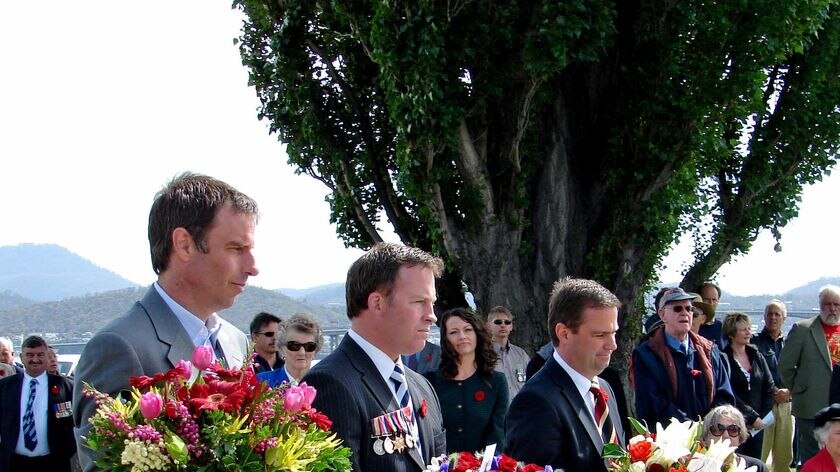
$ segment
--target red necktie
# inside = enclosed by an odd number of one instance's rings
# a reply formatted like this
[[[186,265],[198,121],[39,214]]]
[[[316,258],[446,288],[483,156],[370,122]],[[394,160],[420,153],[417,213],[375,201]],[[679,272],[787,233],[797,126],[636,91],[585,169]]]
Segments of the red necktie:
[[[607,405],[608,395],[596,382],[592,382],[590,389],[594,396],[595,402],[594,413],[594,417],[599,430],[605,442],[611,442],[615,443],[617,439],[611,420],[609,418],[609,409]]]

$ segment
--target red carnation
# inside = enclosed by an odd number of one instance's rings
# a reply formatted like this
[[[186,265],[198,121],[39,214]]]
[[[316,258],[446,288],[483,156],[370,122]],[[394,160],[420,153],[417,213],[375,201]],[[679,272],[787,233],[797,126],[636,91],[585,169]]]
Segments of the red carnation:
[[[696,377],[700,375],[701,373],[701,371],[694,369],[693,368],[690,372],[690,374],[694,377]]]
[[[419,412],[420,416],[424,418],[427,415],[428,411],[428,407],[426,399],[422,399]]]
[[[474,399],[477,401],[482,401],[485,399],[486,395],[484,391],[483,390],[479,390],[474,393]]]
[[[542,472],[544,469],[544,467],[536,465],[537,464],[529,464],[520,469],[521,472]]]
[[[518,462],[514,459],[504,454],[499,457],[498,463],[499,469],[500,472],[515,472]]]
[[[469,470],[477,470],[481,465],[481,461],[477,458],[471,453],[467,452],[462,452],[457,459],[454,467],[451,472],[466,472]]]
[[[166,378],[164,373],[157,373],[154,377],[142,376],[131,376],[129,379],[129,384],[131,387],[135,387],[140,390],[144,390],[162,381]]]
[[[59,386],[55,385],[51,388],[51,392],[53,395],[57,395],[60,393],[60,389]]]
[[[323,431],[330,431],[332,426],[332,422],[324,413],[320,412],[313,408],[309,410],[309,415],[313,422]]]

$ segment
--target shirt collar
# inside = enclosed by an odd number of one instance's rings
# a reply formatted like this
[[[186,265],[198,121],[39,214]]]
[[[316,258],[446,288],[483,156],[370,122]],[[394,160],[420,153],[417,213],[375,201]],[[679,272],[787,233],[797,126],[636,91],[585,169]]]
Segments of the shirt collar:
[[[47,375],[46,369],[43,373],[36,377],[35,376],[34,379],[38,380],[38,385],[46,385]],[[30,376],[24,369],[24,385],[28,385],[28,383],[34,378]]]
[[[690,346],[689,338],[688,334],[683,342],[670,335],[666,332],[664,332],[666,344],[671,348],[678,351],[687,353],[690,352]]]
[[[553,352],[553,357],[558,364],[565,370],[572,380],[581,397],[585,398],[589,393],[592,383],[595,379],[588,379],[568,365],[555,348]]]
[[[171,298],[156,281],[153,285],[155,289],[182,325],[195,346],[204,345],[212,332],[207,327],[212,326],[218,329],[219,318],[214,312],[208,319],[207,325],[199,318]]]
[[[400,365],[404,370],[402,363],[401,356],[398,356],[396,362],[381,350],[369,342],[351,328],[347,333],[363,350],[372,361],[382,377],[387,383],[394,369],[395,365]]]

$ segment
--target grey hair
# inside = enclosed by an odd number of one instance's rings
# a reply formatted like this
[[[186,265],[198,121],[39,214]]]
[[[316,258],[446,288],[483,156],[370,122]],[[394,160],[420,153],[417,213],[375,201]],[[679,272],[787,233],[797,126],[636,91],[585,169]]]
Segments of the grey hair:
[[[10,338],[6,337],[0,337],[0,345],[6,346],[7,347],[12,351],[14,350],[13,345],[13,344]]]
[[[830,420],[822,426],[813,429],[813,434],[816,440],[820,446],[825,446],[828,440],[829,435],[832,424],[839,420]]]
[[[324,338],[322,330],[319,324],[311,315],[304,313],[296,313],[281,323],[277,335],[277,340],[278,346],[283,347],[288,340],[288,331],[296,331],[305,334],[309,334],[314,336],[317,346],[316,353],[320,351],[324,343]]]
[[[840,297],[840,289],[837,285],[833,285],[829,284],[824,286],[820,288],[818,295],[820,304],[822,303],[826,295],[830,294],[835,296]]]
[[[740,427],[740,443],[744,443],[749,437],[749,436],[743,415],[738,409],[731,405],[726,404],[715,407],[705,416],[703,420],[701,440],[704,444],[708,445],[713,436],[711,433],[711,426],[717,424],[720,419],[724,417],[735,421],[735,424]]]

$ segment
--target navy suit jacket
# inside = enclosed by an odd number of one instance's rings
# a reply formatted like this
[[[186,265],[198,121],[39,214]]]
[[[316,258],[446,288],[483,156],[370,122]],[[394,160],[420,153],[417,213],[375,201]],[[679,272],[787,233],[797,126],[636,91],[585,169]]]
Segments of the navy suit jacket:
[[[55,404],[71,401],[73,393],[73,385],[71,380],[59,375],[47,374],[48,382],[48,402],[47,437],[50,456],[54,461],[66,461],[69,466],[69,459],[76,453],[76,446],[73,433],[73,420],[72,416],[57,418]],[[20,415],[20,404],[24,375],[19,374],[0,379],[0,470],[10,470],[10,462],[15,450],[21,430]]]
[[[74,400],[76,407],[74,415],[77,426],[76,434],[83,468],[88,471],[94,469],[90,449],[83,445],[84,439],[90,427],[88,419],[95,411],[95,402],[84,395],[84,383],[112,396],[128,388],[129,376],[150,376],[170,370],[181,360],[191,360],[194,349],[193,342],[180,322],[152,285],[141,300],[134,304],[125,315],[114,320],[99,331],[86,345],[80,357],[75,374],[75,391]],[[226,321],[221,320],[221,327],[217,338],[230,368],[242,366],[247,352],[248,342],[244,333]]]
[[[421,374],[437,371],[440,363],[441,347],[428,341],[426,341],[423,349],[418,353],[413,356],[417,356],[417,366],[414,371]],[[409,359],[413,355],[402,355],[402,359],[404,366],[409,366]]]
[[[551,465],[555,470],[599,472],[608,470],[601,456],[604,444],[590,411],[571,378],[554,358],[550,357],[542,368],[527,382],[513,399],[506,417],[506,438],[504,452],[517,460],[542,466]],[[624,445],[624,434],[619,417],[614,393],[608,382],[599,378],[599,384],[608,394],[608,406],[618,442]]]
[[[421,375],[409,369],[404,369],[418,426],[423,457],[414,448],[398,453],[378,455],[373,452],[371,420],[384,414],[398,409],[397,401],[372,361],[361,347],[349,336],[345,336],[337,349],[312,368],[302,381],[316,388],[317,393],[313,406],[326,414],[333,422],[333,430],[353,452],[351,462],[353,471],[380,471],[399,472],[422,471],[431,458],[446,453],[445,435],[438,397],[428,381]],[[425,417],[420,411],[425,409]],[[420,406],[425,402],[426,408]]]

